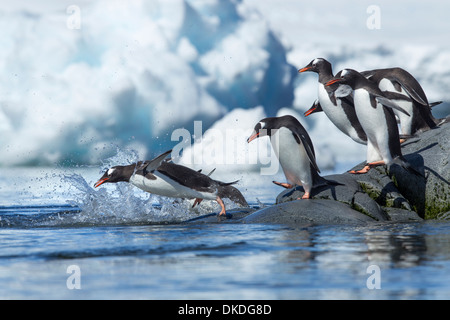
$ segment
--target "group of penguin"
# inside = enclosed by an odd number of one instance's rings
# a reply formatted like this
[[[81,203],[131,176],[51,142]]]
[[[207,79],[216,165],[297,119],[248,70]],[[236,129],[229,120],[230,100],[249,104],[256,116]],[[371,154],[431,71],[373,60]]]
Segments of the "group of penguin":
[[[437,127],[447,120],[434,118],[430,109],[441,102],[429,103],[423,89],[415,78],[405,70],[400,68],[377,69],[361,72],[351,69],[344,69],[333,76],[331,63],[322,58],[316,58],[303,68],[299,69],[299,73],[314,72],[318,74],[318,98],[310,109],[304,113],[306,117],[315,112],[323,111],[332,123],[345,134],[358,143],[367,145],[367,164],[362,170],[349,172],[355,174],[367,173],[372,167],[397,163],[413,174],[424,176],[421,172],[409,164],[403,156],[401,150],[401,143],[417,133]],[[242,206],[247,206],[247,202],[238,189],[232,186],[236,181],[229,183],[218,181],[203,173],[172,162],[168,157],[172,149],[151,160],[123,166],[115,166],[107,170],[93,187],[97,187],[106,182],[113,183],[123,181],[128,182],[147,192],[168,197],[195,199],[193,207],[204,199],[217,201],[221,208],[218,216],[227,215],[223,198],[228,198]],[[305,192],[301,199],[309,199],[313,188],[323,185],[336,183],[320,176],[312,142],[306,130],[295,117],[288,115],[279,117],[271,117],[260,120],[255,126],[252,135],[247,139],[248,143],[259,137],[268,136],[288,182],[284,183],[274,181],[275,184],[288,188],[303,186]],[[398,127],[396,116],[400,124],[400,133]]]

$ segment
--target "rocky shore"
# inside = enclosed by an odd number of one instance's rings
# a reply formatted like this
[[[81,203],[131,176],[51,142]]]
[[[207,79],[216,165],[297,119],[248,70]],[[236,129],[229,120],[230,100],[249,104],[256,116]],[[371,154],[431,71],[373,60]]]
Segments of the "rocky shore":
[[[296,200],[304,194],[303,188],[299,187],[285,190],[278,195],[274,205],[257,210],[250,208],[235,209],[229,211],[226,218],[220,218],[221,222],[268,223],[292,225],[319,224],[366,224],[375,222],[396,221],[419,221],[425,219],[450,219],[450,123],[446,123],[440,127],[424,132],[405,142],[402,146],[403,155],[413,166],[423,173],[424,177],[413,174],[396,165],[392,165],[389,170],[383,166],[372,169],[367,174],[357,175],[347,173],[325,176],[326,179],[336,181],[340,185],[325,186],[312,191],[312,199],[304,200]],[[210,214],[187,222],[219,222],[216,215]],[[361,163],[352,169],[361,169],[365,163]]]

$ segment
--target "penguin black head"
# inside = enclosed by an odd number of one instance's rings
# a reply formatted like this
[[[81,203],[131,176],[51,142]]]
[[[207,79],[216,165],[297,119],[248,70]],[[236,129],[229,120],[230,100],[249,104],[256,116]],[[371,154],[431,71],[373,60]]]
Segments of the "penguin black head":
[[[251,136],[247,140],[248,143],[252,141],[257,138],[265,136],[271,136],[275,129],[278,129],[282,127],[288,127],[286,128],[302,126],[301,125],[298,120],[294,117],[290,115],[287,115],[279,117],[273,117],[265,118],[261,120],[255,125],[254,130]]]
[[[106,182],[110,183],[114,183],[122,181],[128,182],[135,171],[135,165],[130,165],[128,166],[116,166],[112,167],[106,171],[102,177],[96,182],[94,186],[95,188]]]
[[[329,62],[323,58],[317,58],[313,60],[308,64],[308,65],[303,68],[299,69],[298,72],[301,73],[308,71],[309,72],[314,72],[319,73],[322,71],[326,71],[331,73],[331,68],[332,70],[331,63]]]
[[[335,77],[326,83],[326,86],[330,86],[337,83],[338,84],[344,84],[349,86],[355,89],[360,79],[362,79],[367,80],[360,73],[352,69],[345,69],[338,72]]]
[[[266,136],[270,136],[271,134],[271,129],[273,129],[273,126],[276,118],[272,117],[270,118],[265,118],[261,120],[255,125],[254,130],[252,134],[247,140],[248,144],[249,143],[255,139],[261,137]]]

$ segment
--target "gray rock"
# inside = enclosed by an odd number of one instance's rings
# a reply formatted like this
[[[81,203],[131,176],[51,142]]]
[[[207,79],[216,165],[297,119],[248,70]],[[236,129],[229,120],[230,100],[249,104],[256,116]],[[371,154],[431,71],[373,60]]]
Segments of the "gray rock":
[[[244,207],[242,208],[237,208],[231,209],[226,211],[226,216],[218,216],[217,213],[212,213],[204,215],[184,221],[183,223],[196,223],[194,224],[203,223],[234,223],[238,222],[243,218],[252,213],[255,212],[256,209],[252,207]]]
[[[416,212],[399,208],[385,208],[386,212],[389,216],[391,221],[396,222],[404,222],[419,221],[423,221],[423,220]]]
[[[358,192],[354,194],[353,200],[352,207],[356,210],[378,221],[383,221],[390,220],[390,218],[382,208],[369,196],[365,193],[362,192]]]
[[[371,196],[386,212],[386,208],[399,208],[416,212],[419,216],[428,219],[439,218],[445,212],[450,210],[450,166],[449,162],[450,148],[450,122],[439,127],[422,133],[416,138],[411,139],[402,145],[402,151],[404,156],[413,167],[424,173],[426,179],[420,176],[411,173],[399,166],[394,164],[388,169],[384,167],[377,167],[362,175],[354,175],[355,179],[359,182],[365,192]],[[365,164],[360,164],[353,169],[360,169]]]
[[[375,221],[375,220],[363,214],[352,209],[347,205],[334,200],[318,199],[307,199],[303,200],[296,200],[275,205],[261,209],[243,218],[242,221],[246,223],[263,223],[282,224],[296,227],[314,224],[349,224],[364,225]]]
[[[450,166],[449,162],[450,148],[450,122],[438,128],[422,133],[417,137],[408,141],[402,146],[403,156],[418,170],[425,173],[426,178],[412,174],[397,165],[393,165],[388,169],[384,166],[371,169],[368,174],[356,175],[346,173],[324,177],[339,183],[338,185],[330,185],[316,188],[311,192],[312,199],[298,200],[304,193],[303,188],[299,187],[282,191],[277,197],[275,205],[257,210],[253,208],[245,208],[230,210],[227,218],[218,218],[216,214],[206,215],[186,222],[189,223],[205,222],[203,223],[231,222],[284,224],[295,227],[314,224],[363,224],[374,223],[378,221],[419,221],[423,218],[430,219],[450,219]],[[361,163],[353,169],[361,169],[365,163]]]
[[[339,185],[329,185],[313,189],[310,196],[314,199],[321,199],[334,200],[346,204],[350,207],[378,221],[384,221],[390,219],[376,202],[371,198],[365,194],[359,184],[352,175],[345,173],[347,174],[341,174],[325,176],[326,179],[340,183]],[[282,203],[296,200],[304,194],[304,191],[302,187],[298,187],[293,189],[288,189],[280,193],[276,199],[276,203]]]

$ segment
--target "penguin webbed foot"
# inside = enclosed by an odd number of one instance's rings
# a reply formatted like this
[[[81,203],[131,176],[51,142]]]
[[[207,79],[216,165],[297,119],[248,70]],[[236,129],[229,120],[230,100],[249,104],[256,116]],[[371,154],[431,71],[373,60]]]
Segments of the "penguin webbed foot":
[[[348,171],[349,173],[354,174],[364,174],[368,172],[372,168],[378,166],[385,165],[385,162],[381,160],[382,161],[377,161],[369,163],[362,169],[360,170],[352,170]]]
[[[294,185],[287,183],[283,183],[275,181],[271,181],[275,184],[283,187],[287,189],[290,189],[294,187]]]
[[[196,198],[192,206],[193,209],[195,206],[200,204],[203,200],[204,199]]]
[[[311,199],[311,196],[309,192],[305,192],[303,196],[300,198],[300,197],[296,199],[298,200],[307,199]]]
[[[364,174],[368,172],[371,168],[370,166],[366,165],[363,169],[359,170],[353,170],[347,171],[351,174]]]
[[[216,200],[219,204],[221,206],[221,210],[217,216],[218,217],[218,221],[221,221],[221,218],[224,217],[228,219],[229,219],[233,216],[230,214],[226,213],[225,204],[224,206],[223,200],[219,197],[217,197]]]

